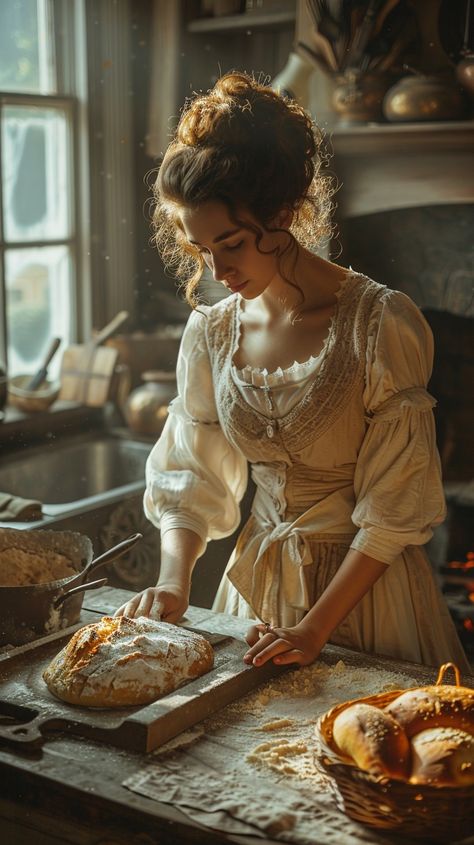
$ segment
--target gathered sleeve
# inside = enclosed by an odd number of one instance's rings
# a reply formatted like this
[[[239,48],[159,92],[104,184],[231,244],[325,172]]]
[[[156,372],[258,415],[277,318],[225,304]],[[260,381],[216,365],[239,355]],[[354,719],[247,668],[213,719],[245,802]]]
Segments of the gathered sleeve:
[[[177,376],[178,394],[169,407],[169,413],[162,434],[150,453],[146,467],[146,489],[144,497],[144,513],[161,531],[162,535],[171,528],[189,528],[200,536],[204,547],[208,539],[216,539],[230,535],[238,526],[240,519],[239,503],[246,489],[248,468],[246,458],[227,441],[219,422],[215,402],[211,368],[205,335],[206,307],[200,306],[199,312],[192,312],[184,331],[177,362]]]
[[[433,357],[433,340],[430,328],[419,310],[407,296],[397,291],[388,291],[374,309],[368,331],[367,365],[364,398],[368,427],[358,456],[354,483],[357,502],[351,519],[360,528],[350,546],[388,565],[409,545],[422,545],[432,537],[432,527],[445,518],[445,505],[432,409],[436,403],[426,389],[431,373]]]

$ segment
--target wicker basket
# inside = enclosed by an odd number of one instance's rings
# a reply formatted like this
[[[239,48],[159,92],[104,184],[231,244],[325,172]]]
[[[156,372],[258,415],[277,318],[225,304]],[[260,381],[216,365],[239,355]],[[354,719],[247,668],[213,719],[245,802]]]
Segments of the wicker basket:
[[[315,754],[317,761],[335,779],[334,790],[339,805],[351,818],[368,826],[435,842],[445,843],[461,839],[474,832],[474,787],[441,787],[411,784],[404,781],[387,778],[378,778],[357,767],[352,760],[340,754],[333,739],[333,724],[336,717],[348,707],[356,703],[364,703],[383,708],[406,690],[397,690],[345,702],[337,705],[319,718],[315,729],[321,750]],[[441,684],[446,670],[450,667],[455,671],[456,685],[460,685],[459,670],[450,663],[441,666],[436,684]]]

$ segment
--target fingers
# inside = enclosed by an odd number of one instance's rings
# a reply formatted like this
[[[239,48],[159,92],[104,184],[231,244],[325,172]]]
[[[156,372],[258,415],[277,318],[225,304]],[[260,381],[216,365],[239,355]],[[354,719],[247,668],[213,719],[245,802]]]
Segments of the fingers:
[[[256,643],[260,641],[262,634],[266,633],[268,627],[266,623],[257,623],[249,628],[246,634],[246,639],[247,643],[251,646],[255,645]]]
[[[288,642],[279,638],[275,638],[275,634],[269,632],[261,637],[257,643],[250,648],[243,658],[245,663],[257,665],[262,665],[269,660],[289,650],[291,647]]]
[[[274,663],[278,665],[287,665],[291,664],[306,665],[310,662],[304,655],[302,651],[297,649],[290,649],[290,650],[278,655],[274,659]]]
[[[179,622],[183,616],[183,611],[180,609],[174,610],[168,612],[161,615],[160,620],[168,623],[175,624]]]
[[[140,616],[149,616],[152,608],[155,596],[153,589],[148,589],[135,596],[128,602],[123,605],[115,612],[114,616],[126,616],[130,618],[137,618]]]
[[[152,605],[149,614],[151,619],[159,621],[166,618],[164,614],[165,608],[164,602],[159,599],[155,595],[153,599]]]
[[[251,647],[243,658],[245,663],[259,666],[270,660],[279,665],[297,664],[304,665],[311,662],[311,658],[300,648],[297,648],[295,642],[288,629],[271,627],[266,623],[260,623],[251,627],[247,633],[246,640]]]

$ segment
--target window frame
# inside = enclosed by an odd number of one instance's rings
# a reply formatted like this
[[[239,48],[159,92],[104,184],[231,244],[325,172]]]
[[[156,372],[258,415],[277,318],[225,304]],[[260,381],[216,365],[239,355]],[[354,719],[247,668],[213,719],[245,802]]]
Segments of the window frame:
[[[3,186],[0,178],[0,358],[8,367],[7,352],[8,343],[6,278],[5,273],[5,258],[7,250],[59,245],[67,247],[70,251],[72,312],[71,319],[72,340],[78,340],[85,331],[90,331],[90,267],[88,258],[90,254],[89,203],[89,161],[88,157],[87,84],[86,17],[85,0],[77,0],[72,4],[57,0],[39,0],[45,12],[44,24],[51,32],[51,50],[55,64],[57,93],[0,91],[0,158],[2,154],[1,123],[4,106],[27,106],[62,109],[65,113],[67,126],[69,186],[72,194],[69,207],[71,225],[69,237],[26,241],[8,240],[5,235],[3,215]]]

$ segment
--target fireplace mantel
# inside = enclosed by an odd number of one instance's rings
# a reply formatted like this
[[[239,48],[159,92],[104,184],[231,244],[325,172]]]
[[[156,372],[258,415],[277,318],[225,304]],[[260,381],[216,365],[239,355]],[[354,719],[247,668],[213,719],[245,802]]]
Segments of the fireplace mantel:
[[[339,189],[335,197],[338,209],[337,215],[340,221],[347,218],[404,208],[448,204],[474,203],[474,120],[444,123],[378,124],[334,128],[330,140],[334,156],[331,167],[337,178]]]

